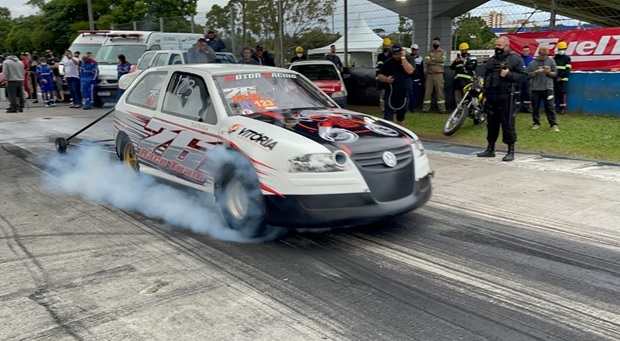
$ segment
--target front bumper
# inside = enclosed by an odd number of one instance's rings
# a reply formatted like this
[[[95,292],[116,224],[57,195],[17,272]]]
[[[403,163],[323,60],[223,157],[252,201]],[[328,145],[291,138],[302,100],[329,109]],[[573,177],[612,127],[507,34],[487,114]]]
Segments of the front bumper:
[[[317,228],[351,226],[375,222],[391,216],[402,214],[415,209],[423,205],[430,199],[432,191],[431,185],[430,174],[414,183],[414,189],[411,194],[396,200],[384,202],[377,201],[371,193],[363,193],[320,195],[304,195],[280,197],[271,195],[265,197],[268,221],[272,225],[295,228]]]

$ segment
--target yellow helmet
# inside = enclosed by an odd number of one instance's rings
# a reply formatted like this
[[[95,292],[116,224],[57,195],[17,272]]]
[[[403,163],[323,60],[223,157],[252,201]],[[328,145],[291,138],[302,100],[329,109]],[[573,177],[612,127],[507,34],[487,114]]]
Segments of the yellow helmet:
[[[388,37],[387,37],[383,39],[383,45],[390,46],[392,45],[391,39]]]
[[[561,50],[567,49],[567,43],[563,41],[562,41],[558,43],[557,48]]]
[[[304,50],[303,47],[299,46],[295,49],[296,54],[297,53],[303,53]]]
[[[469,46],[467,42],[464,42],[459,45],[459,50],[463,51],[464,50],[469,50]]]

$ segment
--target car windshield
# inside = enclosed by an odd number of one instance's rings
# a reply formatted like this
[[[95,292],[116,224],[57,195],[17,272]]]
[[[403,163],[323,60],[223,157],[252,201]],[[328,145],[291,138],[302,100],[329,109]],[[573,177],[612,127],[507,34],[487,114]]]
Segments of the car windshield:
[[[334,65],[322,64],[312,64],[308,65],[295,65],[290,68],[302,74],[309,79],[313,81],[318,80],[340,80]]]
[[[69,50],[73,52],[78,52],[82,55],[86,54],[87,52],[91,52],[93,56],[96,56],[102,46],[101,44],[83,44],[75,43],[70,46]]]
[[[332,108],[336,107],[323,92],[315,88],[315,86],[294,73],[286,72],[256,72],[254,73],[240,73],[213,77],[223,100],[227,108],[228,115],[246,115],[269,111],[299,110],[310,108]]]
[[[127,61],[133,64],[137,63],[137,62],[146,50],[146,45],[131,45],[125,44],[123,45],[106,45],[102,46],[95,58],[100,65],[114,65],[118,64],[118,55],[121,54],[125,55]]]

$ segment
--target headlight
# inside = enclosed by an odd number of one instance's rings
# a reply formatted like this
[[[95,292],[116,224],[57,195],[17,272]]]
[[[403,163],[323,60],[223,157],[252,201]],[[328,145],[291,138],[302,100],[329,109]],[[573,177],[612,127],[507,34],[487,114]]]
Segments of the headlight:
[[[425,149],[420,139],[416,139],[415,141],[414,139],[414,152],[416,157],[419,157],[425,155]]]
[[[341,97],[343,97],[347,95],[345,91],[336,91],[331,94],[332,98]]]
[[[350,164],[349,159],[346,153],[340,150],[338,150],[330,154],[326,153],[318,154],[306,154],[295,157],[289,160],[289,172],[331,172],[342,171],[350,169]]]

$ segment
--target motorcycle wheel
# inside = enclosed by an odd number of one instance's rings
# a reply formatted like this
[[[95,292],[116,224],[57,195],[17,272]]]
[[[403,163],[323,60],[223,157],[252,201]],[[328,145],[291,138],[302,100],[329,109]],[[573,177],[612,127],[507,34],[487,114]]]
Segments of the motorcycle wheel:
[[[467,118],[469,114],[469,101],[462,101],[455,109],[448,118],[444,126],[443,133],[448,136],[454,134],[463,125]]]

